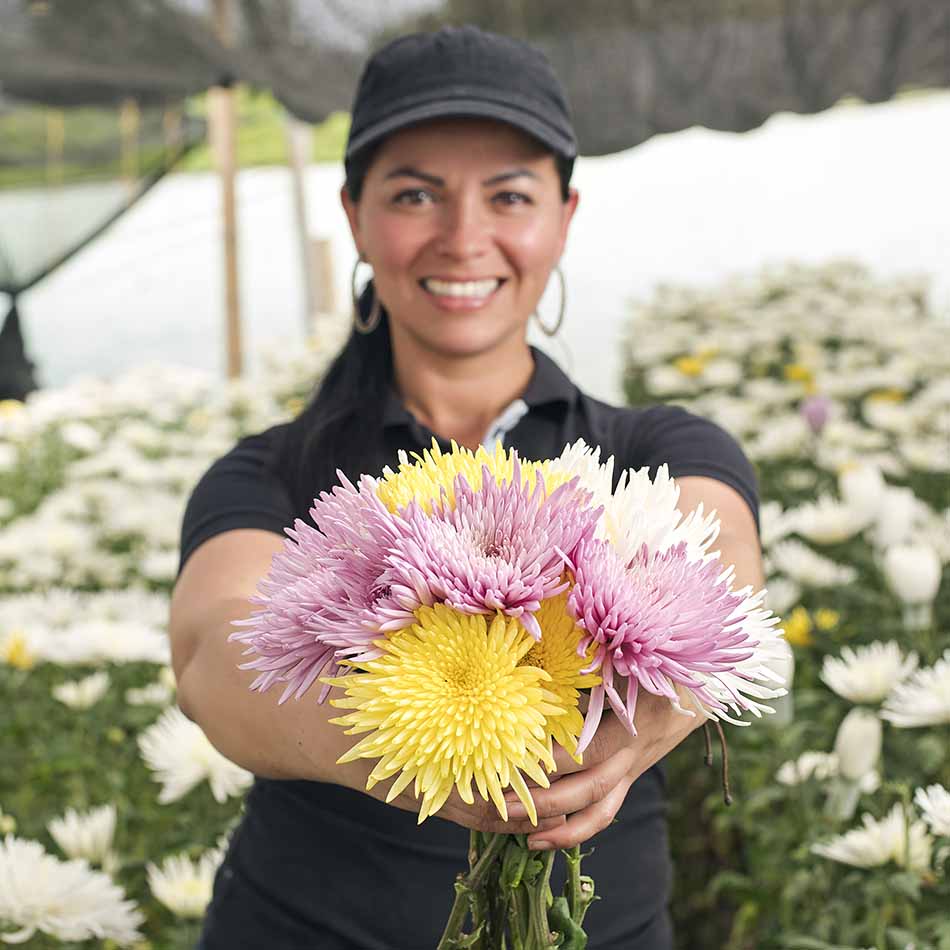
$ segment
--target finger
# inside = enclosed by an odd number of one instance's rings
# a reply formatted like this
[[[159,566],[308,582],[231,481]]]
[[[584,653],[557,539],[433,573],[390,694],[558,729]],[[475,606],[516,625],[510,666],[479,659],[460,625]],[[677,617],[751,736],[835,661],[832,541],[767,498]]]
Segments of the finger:
[[[503,822],[497,819],[486,821],[478,830],[489,833],[512,834],[521,834],[528,835],[539,832],[545,832],[559,827],[566,822],[568,816],[562,815],[541,819],[540,817],[537,825],[532,825],[528,819],[523,820]]]
[[[559,774],[569,774],[581,771],[606,760],[619,750],[629,746],[633,736],[627,728],[609,709],[604,714],[597,729],[582,756],[581,764],[562,747],[555,743],[554,749],[555,771]]]
[[[601,800],[570,816],[564,824],[556,828],[538,832],[528,837],[528,847],[534,850],[543,850],[566,849],[582,844],[610,825],[625,798],[631,782],[624,781],[617,785]]]
[[[556,780],[549,789],[541,789],[532,794],[539,818],[557,815],[569,815],[582,810],[605,798],[616,785],[626,779],[632,763],[632,755],[622,750],[599,764],[585,770]],[[509,817],[513,819],[522,817],[525,813],[524,805],[518,802],[508,804]]]

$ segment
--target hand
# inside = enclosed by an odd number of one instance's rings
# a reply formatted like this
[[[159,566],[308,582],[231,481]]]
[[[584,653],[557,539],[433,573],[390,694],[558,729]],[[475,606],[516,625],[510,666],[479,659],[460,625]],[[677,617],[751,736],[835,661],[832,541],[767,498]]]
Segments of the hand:
[[[705,720],[699,715],[689,717],[675,711],[667,699],[644,692],[640,694],[636,716],[637,736],[632,736],[614,715],[607,712],[585,753],[580,765],[562,749],[555,748],[556,778],[549,789],[533,789],[532,793],[539,817],[539,827],[530,831],[528,846],[540,850],[569,848],[588,840],[611,823],[635,780],[673,748]],[[507,793],[509,816],[513,821],[525,815],[524,807],[512,793]],[[548,820],[561,819],[557,825],[541,828],[540,819]]]
[[[473,787],[474,803],[470,805],[464,802],[455,788],[436,815],[469,829],[483,832],[511,834],[526,834],[553,829],[565,824],[566,818],[563,814],[544,818],[539,815],[538,825],[533,825],[527,817],[523,806],[518,802],[520,810],[516,815],[512,815],[512,805],[508,803],[509,821],[502,820],[493,802],[482,800],[477,790]],[[395,780],[395,776],[377,784],[367,791],[366,780],[376,764],[376,760],[357,760],[340,767],[340,783],[385,802],[389,789]],[[422,799],[414,797],[411,784],[391,801],[390,805],[417,814],[420,810]]]

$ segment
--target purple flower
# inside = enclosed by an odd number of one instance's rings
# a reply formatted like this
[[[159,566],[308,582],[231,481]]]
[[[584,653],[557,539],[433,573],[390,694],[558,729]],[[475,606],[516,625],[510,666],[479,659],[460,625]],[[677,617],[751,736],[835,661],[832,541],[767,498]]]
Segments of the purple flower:
[[[533,488],[516,459],[512,480],[500,483],[483,467],[482,490],[474,491],[462,474],[455,479],[455,508],[443,502],[429,517],[414,503],[403,511],[409,531],[396,540],[388,559],[390,567],[384,576],[394,602],[405,611],[442,602],[466,614],[488,614],[498,611],[519,619],[536,640],[542,635],[534,615],[543,600],[563,592],[568,586],[563,577],[566,557],[570,557],[579,543],[592,538],[602,509],[589,507],[591,493],[579,488],[576,479],[560,486],[547,496],[542,477],[535,478]],[[382,626],[385,631],[393,628],[398,618]]]
[[[290,538],[273,558],[271,569],[258,586],[259,595],[251,599],[258,607],[251,618],[233,624],[246,629],[232,634],[230,638],[248,644],[245,654],[257,656],[240,667],[261,671],[251,688],[264,692],[277,682],[287,683],[279,702],[283,703],[293,694],[297,699],[322,675],[338,675],[349,668],[338,666],[342,658],[368,658],[379,654],[373,643],[384,625],[391,630],[414,623],[414,616],[394,602],[384,577],[386,556],[396,538],[407,529],[405,523],[386,509],[375,495],[375,480],[364,476],[357,489],[339,473],[343,484],[316,499],[310,513],[316,528],[299,519],[287,533]],[[323,687],[319,701],[325,700],[330,687]]]
[[[827,396],[819,395],[814,395],[804,399],[800,405],[800,412],[814,434],[819,435],[827,423],[831,410],[831,401]]]
[[[745,592],[730,592],[731,575],[716,558],[705,563],[688,558],[686,541],[652,554],[645,543],[626,565],[612,546],[599,540],[581,543],[573,557],[576,582],[568,597],[568,608],[586,634],[578,646],[579,654],[594,646],[593,660],[585,671],[598,671],[604,682],[592,690],[587,717],[578,744],[578,752],[587,747],[599,723],[605,699],[632,733],[638,688],[666,697],[679,708],[676,684],[688,688],[699,702],[713,711],[724,711],[727,705],[743,706],[747,704],[735,684],[744,680],[737,667],[754,657],[757,641],[746,621],[747,606],[755,606]],[[626,681],[626,696],[619,695],[615,677]]]

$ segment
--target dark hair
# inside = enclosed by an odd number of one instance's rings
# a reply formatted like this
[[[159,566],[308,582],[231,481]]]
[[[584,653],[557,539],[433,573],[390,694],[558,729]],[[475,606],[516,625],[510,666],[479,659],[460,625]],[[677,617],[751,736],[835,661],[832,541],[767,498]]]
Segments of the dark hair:
[[[376,475],[385,464],[394,464],[395,459],[382,457],[379,452],[383,423],[382,412],[393,384],[392,349],[388,315],[383,307],[379,324],[370,335],[352,331],[346,344],[334,360],[306,407],[286,429],[277,461],[280,472],[295,472],[295,510],[299,516],[307,511],[313,498],[336,483],[338,468],[352,481],[365,471]],[[374,145],[358,153],[346,165],[346,188],[353,202],[359,202],[366,173],[378,146]],[[552,153],[557,166],[563,200],[567,201],[574,160]],[[362,293],[359,304],[363,317],[368,315],[375,291],[371,281]]]
[[[392,353],[388,315],[383,307],[378,327],[369,335],[352,331],[345,345],[332,362],[308,403],[286,429],[276,463],[281,473],[293,473],[295,511],[299,517],[309,509],[311,501],[320,491],[329,490],[337,481],[337,469],[354,481],[362,472],[377,474],[382,467],[396,460],[379,455],[383,422],[382,408],[386,403],[393,380]],[[375,291],[371,281],[361,295],[359,304],[364,320],[368,315]]]

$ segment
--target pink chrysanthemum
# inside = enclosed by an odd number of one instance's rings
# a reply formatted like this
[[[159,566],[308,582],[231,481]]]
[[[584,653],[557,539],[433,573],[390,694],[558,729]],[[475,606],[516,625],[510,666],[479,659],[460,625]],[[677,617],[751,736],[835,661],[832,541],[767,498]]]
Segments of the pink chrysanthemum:
[[[384,624],[394,629],[414,623],[415,617],[395,603],[383,578],[388,550],[407,525],[389,512],[375,495],[375,480],[365,476],[357,489],[341,475],[342,484],[317,499],[310,511],[316,528],[297,518],[282,551],[274,556],[271,569],[258,586],[259,594],[251,600],[259,606],[252,617],[234,624],[247,629],[232,634],[230,638],[248,644],[245,654],[257,656],[240,667],[260,671],[251,688],[264,692],[277,682],[287,683],[280,700],[281,704],[293,695],[298,699],[322,674],[339,675],[350,668],[338,666],[338,660],[353,657],[368,658],[380,654],[373,644]],[[330,687],[323,687],[319,701],[324,700]]]
[[[455,479],[455,504],[436,506],[429,517],[415,504],[402,511],[410,531],[395,541],[385,579],[396,605],[408,611],[441,602],[467,614],[489,614],[498,611],[519,619],[536,640],[542,635],[534,615],[543,600],[563,592],[568,584],[563,580],[564,556],[570,556],[580,542],[592,538],[601,509],[589,507],[590,493],[578,487],[576,480],[563,484],[547,495],[542,478],[529,479],[516,459],[511,481],[496,482],[484,468],[481,489],[475,492],[462,474]],[[386,630],[394,628],[396,620],[385,625]]]
[[[632,733],[638,688],[667,697],[676,708],[681,708],[675,686],[685,687],[705,714],[731,721],[726,710],[772,711],[749,698],[775,697],[783,691],[764,687],[761,682],[779,682],[761,661],[777,635],[769,629],[778,621],[760,608],[761,595],[749,597],[749,589],[731,592],[732,568],[725,571],[717,558],[704,562],[691,559],[686,541],[654,553],[644,544],[628,564],[609,543],[594,541],[580,544],[573,559],[576,583],[569,595],[568,608],[586,633],[578,648],[596,650],[588,670],[600,672],[603,683],[592,690],[587,717],[578,744],[578,751],[585,749],[599,724],[605,699]],[[626,681],[626,697],[620,698],[614,676]]]

